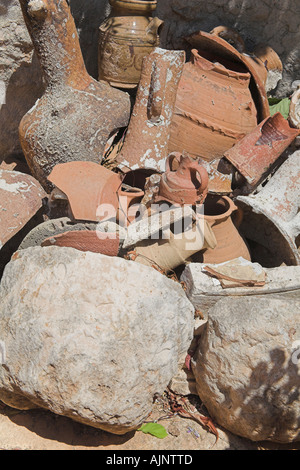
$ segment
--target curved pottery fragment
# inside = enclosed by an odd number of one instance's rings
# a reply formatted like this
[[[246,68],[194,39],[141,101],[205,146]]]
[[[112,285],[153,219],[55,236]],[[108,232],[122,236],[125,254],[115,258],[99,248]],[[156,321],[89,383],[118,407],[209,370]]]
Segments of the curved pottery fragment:
[[[170,133],[170,129],[175,103],[178,84],[182,73],[186,54],[182,51],[171,51],[160,48],[155,48],[153,52],[144,59],[142,69],[141,77],[137,92],[136,100],[123,146],[117,158],[119,168],[125,172],[132,170],[143,169],[149,169],[163,172],[165,168],[166,159],[168,155],[168,144]]]
[[[21,5],[25,21],[41,66],[46,86],[43,96],[37,101],[35,105],[22,119],[19,128],[20,142],[28,164],[32,173],[50,193],[51,188],[47,178],[55,164],[77,160],[87,160],[101,163],[107,140],[116,130],[127,126],[130,114],[130,102],[129,95],[119,90],[114,89],[105,83],[99,83],[88,74],[84,64],[75,24],[67,0],[19,0]]]
[[[299,239],[300,229],[300,151],[296,151],[280,166],[267,184],[256,194],[251,194],[248,196],[238,196],[235,201],[239,208],[244,211],[244,216],[240,228],[244,236],[263,247],[268,251],[268,265],[265,267],[274,267],[279,266],[283,263],[287,265],[300,265]]]
[[[38,182],[32,176],[15,171],[4,170],[0,170],[0,248],[26,225],[27,222],[36,214],[43,204],[43,200],[47,195]]]
[[[122,184],[122,176],[94,162],[76,161],[56,165],[52,171],[48,178],[50,182],[67,196],[72,214],[75,220],[91,221],[95,222],[108,219],[121,220],[126,224],[127,218],[133,220],[135,213],[132,207],[140,202],[144,195],[144,192],[138,188],[125,188]]]

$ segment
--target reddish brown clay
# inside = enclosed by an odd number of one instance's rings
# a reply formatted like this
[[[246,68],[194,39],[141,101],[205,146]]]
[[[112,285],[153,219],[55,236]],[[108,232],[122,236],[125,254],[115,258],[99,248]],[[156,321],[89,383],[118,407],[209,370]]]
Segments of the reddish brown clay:
[[[248,190],[251,191],[257,187],[268,175],[270,171],[275,169],[277,163],[280,156],[284,151],[300,133],[300,129],[292,129],[287,121],[279,112],[267,118],[263,121],[251,132],[241,140],[233,147],[224,154],[227,160],[234,165],[239,172],[243,175],[247,182]]]
[[[206,263],[220,263],[240,257],[242,257],[247,260],[251,261],[251,256],[246,244],[232,220],[232,213],[238,209],[230,197],[224,196],[208,195],[204,204],[204,215],[198,215],[198,217],[204,217],[204,220],[209,223],[215,236],[217,244],[214,249],[209,248],[195,255],[194,261]]]
[[[197,49],[200,55],[212,61],[219,62],[227,66],[232,67],[232,64],[238,64],[243,65],[250,74],[251,78],[249,87],[257,110],[257,121],[258,123],[270,115],[267,93],[265,87],[261,74],[261,65],[259,62],[259,69],[257,66],[258,60],[248,60],[249,56],[245,53],[241,53],[224,39],[218,36],[202,31],[198,31],[185,39],[191,44],[191,46]]]
[[[14,171],[4,170],[0,170],[0,249],[10,239],[23,228],[26,224],[41,208],[43,204],[43,199],[47,196],[45,192],[38,182],[32,176]]]
[[[165,201],[175,204],[179,204],[181,205],[188,204],[192,205],[197,204],[202,204],[204,201],[208,191],[208,174],[205,168],[196,160],[188,156],[184,156],[179,153],[173,153],[167,158],[166,171],[161,177],[158,195],[154,198],[154,202]]]
[[[236,70],[227,68],[219,63],[214,63],[199,55],[197,51],[193,48],[191,61],[185,64],[183,73],[178,89],[175,108],[171,128],[171,132],[169,144],[169,151],[186,152],[194,158],[200,157],[208,161],[222,157],[224,152],[230,148],[240,139],[257,126],[257,111],[249,89],[250,75],[242,66],[233,66]]]
[[[300,130],[292,129],[289,125],[288,121],[278,112],[271,117],[267,118],[263,121],[250,133],[241,140],[233,147],[224,154],[227,160],[234,165],[239,172],[243,175],[247,182],[248,190],[251,191],[257,187],[268,175],[270,171],[275,169],[276,163],[279,164],[279,158],[283,152],[292,142],[300,132]]]
[[[110,219],[123,220],[127,219],[127,215],[132,205],[140,201],[145,193],[141,190],[136,188],[122,188],[122,176],[94,162],[84,162],[76,161],[67,163],[56,165],[49,176],[49,181],[67,196],[74,219],[78,220],[95,221]],[[133,212],[130,216],[131,221],[133,218]]]
[[[233,29],[226,26],[221,25],[214,28],[214,29],[210,31],[210,34],[217,36],[225,40],[235,47],[238,51],[242,53],[247,51],[246,50],[245,43],[243,39],[236,30]]]
[[[124,172],[139,169],[146,169],[157,170],[163,172],[165,168],[165,162],[168,155],[168,143],[170,132],[170,128],[176,97],[177,88],[182,72],[186,54],[182,51],[170,51],[156,47],[153,52],[145,58],[143,62],[142,71],[137,93],[136,100],[123,146],[117,158],[119,168]]]
[[[89,251],[95,253],[100,253],[109,256],[117,256],[119,252],[120,241],[118,237],[109,237],[107,233],[104,233],[88,230],[82,231],[71,231],[56,235],[47,239],[42,242],[41,246],[45,247],[47,246],[70,247],[77,249],[77,250],[86,252]]]
[[[280,72],[284,71],[283,70],[283,66],[282,62],[280,58],[274,49],[269,46],[265,44],[258,44],[254,49],[253,54],[258,58],[264,63],[266,64],[267,71],[268,70],[277,70]]]
[[[22,148],[32,173],[46,189],[50,190],[47,178],[54,166],[58,163],[77,160],[87,160],[101,163],[106,143],[109,138],[116,130],[127,126],[130,114],[130,102],[129,95],[106,84],[97,82],[86,72],[75,25],[67,0],[19,0],[21,5],[25,21],[33,42],[42,70],[46,87],[43,96],[23,118],[20,124],[19,131]]]

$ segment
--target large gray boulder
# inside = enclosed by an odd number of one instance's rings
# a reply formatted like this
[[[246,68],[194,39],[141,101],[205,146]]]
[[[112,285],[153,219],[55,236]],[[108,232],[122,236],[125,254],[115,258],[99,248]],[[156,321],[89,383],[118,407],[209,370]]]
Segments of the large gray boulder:
[[[2,349],[2,366],[0,370],[0,399],[11,406],[22,409],[41,407],[91,426],[117,434],[122,434],[135,429],[144,421],[151,411],[155,394],[161,394],[178,370],[179,359],[192,342],[194,322],[194,308],[187,298],[180,284],[164,276],[152,268],[119,258],[78,251],[72,248],[44,247],[35,247],[17,252],[5,269],[0,288],[0,345]]]
[[[286,443],[300,440],[299,424],[300,420],[300,324],[299,320],[300,310],[300,300],[270,296],[266,298],[251,296],[239,298],[229,298],[219,301],[209,312],[208,321],[202,334],[197,351],[193,359],[192,364],[198,394],[212,417],[217,423],[233,433],[254,441],[267,440],[280,443]]]

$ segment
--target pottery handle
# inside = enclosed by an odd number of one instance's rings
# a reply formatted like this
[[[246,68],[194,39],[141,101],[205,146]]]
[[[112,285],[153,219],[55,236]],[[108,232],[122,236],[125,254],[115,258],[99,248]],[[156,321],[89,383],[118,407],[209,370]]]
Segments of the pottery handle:
[[[200,196],[203,193],[207,192],[209,180],[208,172],[207,171],[203,166],[199,164],[196,168],[191,168],[191,171],[195,171],[199,176],[198,181],[200,182],[200,186],[197,191]]]
[[[157,41],[157,37],[160,26],[165,22],[157,17],[153,17],[155,18],[152,18],[147,27],[146,30],[147,35],[150,35],[149,40],[150,44],[152,41],[155,45]]]

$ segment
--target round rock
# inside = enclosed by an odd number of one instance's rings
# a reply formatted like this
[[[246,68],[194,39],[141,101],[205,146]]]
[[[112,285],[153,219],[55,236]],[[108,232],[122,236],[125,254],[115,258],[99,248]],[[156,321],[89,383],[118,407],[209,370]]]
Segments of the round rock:
[[[172,377],[177,373],[179,358],[189,347],[193,337],[194,317],[194,308],[187,298],[180,284],[164,276],[154,269],[121,258],[80,251],[70,248],[48,247],[32,247],[16,253],[5,269],[0,288],[0,399],[12,407],[24,409],[41,407],[91,426],[117,434],[122,434],[135,429],[145,420],[151,411],[155,394],[162,394]]]
[[[289,299],[282,297],[270,296],[264,297],[251,296],[240,298],[229,298],[219,301],[209,312],[208,319],[192,363],[192,367],[196,381],[197,392],[211,416],[217,423],[233,433],[254,441],[268,440],[280,443],[286,443],[300,440],[299,424],[300,420],[300,327],[299,319],[300,299]]]

